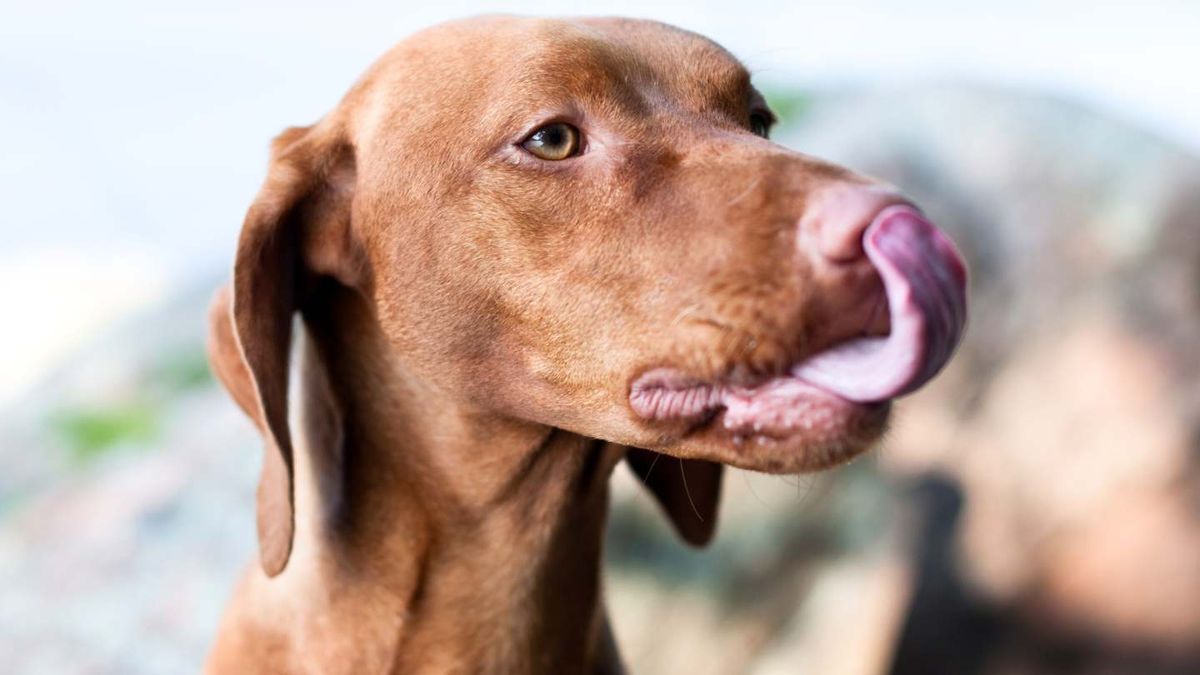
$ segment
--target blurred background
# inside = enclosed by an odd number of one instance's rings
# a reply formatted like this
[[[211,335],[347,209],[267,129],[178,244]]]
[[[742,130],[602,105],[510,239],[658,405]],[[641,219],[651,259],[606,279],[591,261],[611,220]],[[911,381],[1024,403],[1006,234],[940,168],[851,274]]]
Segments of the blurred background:
[[[690,4],[440,2],[421,7],[374,1],[333,4],[217,1],[172,8],[161,2],[116,0],[106,3],[42,2],[0,6],[0,543],[0,649],[5,673],[183,673],[197,670],[239,569],[254,556],[252,503],[260,452],[259,437],[209,376],[203,353],[204,310],[213,290],[226,276],[242,217],[265,172],[267,140],[288,125],[310,123],[328,110],[369,62],[407,33],[440,20],[481,12],[626,14],[661,19],[715,38],[746,62],[782,120],[776,140],[898,184],[954,235],[972,264],[972,323],[960,355],[933,385],[898,404],[895,428],[876,451],[833,473],[796,478],[729,473],[717,541],[701,553],[678,544],[648,498],[618,469],[608,551],[608,598],[618,639],[634,673],[784,675],[1104,673],[1137,675],[1200,673],[1200,77],[1200,3],[964,3],[945,0]]]

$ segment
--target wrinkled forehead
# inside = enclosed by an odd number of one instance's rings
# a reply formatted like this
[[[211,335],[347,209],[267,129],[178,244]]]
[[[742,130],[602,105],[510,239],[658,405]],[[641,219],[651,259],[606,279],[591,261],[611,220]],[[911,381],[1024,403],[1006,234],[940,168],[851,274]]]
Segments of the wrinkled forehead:
[[[557,93],[575,98],[597,95],[635,95],[688,108],[707,110],[731,105],[742,108],[750,95],[750,78],[745,68],[726,50],[702,36],[652,21],[624,19],[584,19],[576,21],[547,21],[531,25],[525,45],[515,55],[512,72],[515,87],[545,94]]]
[[[748,72],[729,52],[705,37],[655,21],[615,18],[541,19],[511,17],[486,17],[438,27],[423,39],[425,54],[440,52],[440,62],[454,65],[453,79],[461,86],[501,103],[536,97],[552,105],[573,101],[600,104],[617,102],[671,105],[693,110],[742,110],[753,93]]]

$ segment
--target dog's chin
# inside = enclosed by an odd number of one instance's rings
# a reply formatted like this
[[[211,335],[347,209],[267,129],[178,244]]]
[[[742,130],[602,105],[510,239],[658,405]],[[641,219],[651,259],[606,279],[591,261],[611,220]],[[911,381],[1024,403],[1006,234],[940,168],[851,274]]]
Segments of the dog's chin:
[[[836,403],[818,404],[820,415],[812,424],[786,428],[764,428],[759,430],[728,424],[728,413],[723,411],[696,427],[680,441],[689,446],[716,461],[746,469],[771,473],[799,473],[819,471],[847,462],[870,448],[884,433],[890,414],[890,403],[859,404],[842,400]]]
[[[720,462],[746,469],[771,473],[797,473],[817,471],[844,463],[868,449],[882,436],[890,415],[891,401],[859,403],[847,399],[793,377],[777,377],[752,388],[679,380],[669,376],[662,378],[651,377],[653,389],[634,389],[629,402],[640,418],[657,432],[661,441],[657,449],[670,454]]]

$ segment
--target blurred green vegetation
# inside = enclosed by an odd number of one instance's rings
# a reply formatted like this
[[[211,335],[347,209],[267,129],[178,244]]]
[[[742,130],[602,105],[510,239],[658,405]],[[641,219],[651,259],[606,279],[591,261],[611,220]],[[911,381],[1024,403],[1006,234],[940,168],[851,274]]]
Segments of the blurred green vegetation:
[[[143,400],[109,405],[61,408],[50,415],[49,426],[66,444],[72,460],[84,462],[94,459],[111,449],[129,444],[147,443],[158,437],[161,430],[159,407]]]
[[[789,126],[799,123],[807,113],[813,101],[812,96],[798,89],[774,87],[767,87],[762,91],[768,105],[778,118],[781,126]]]
[[[210,386],[213,382],[203,347],[198,345],[186,345],[167,350],[148,364],[136,378],[131,393],[119,400],[92,401],[84,400],[61,405],[46,417],[47,429],[64,444],[71,462],[85,464],[118,449],[150,446],[161,437],[165,418],[170,409],[181,396],[191,391]]]

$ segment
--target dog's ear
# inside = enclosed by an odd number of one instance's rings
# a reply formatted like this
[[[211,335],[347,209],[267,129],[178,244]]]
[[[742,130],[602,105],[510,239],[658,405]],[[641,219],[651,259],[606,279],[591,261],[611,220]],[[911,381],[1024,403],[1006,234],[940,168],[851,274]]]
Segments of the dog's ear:
[[[294,314],[304,309],[305,289],[319,276],[331,276],[347,283],[356,275],[349,251],[339,250],[347,244],[354,173],[353,152],[326,130],[313,127],[289,129],[274,140],[268,176],[245,219],[238,243],[231,290],[220,290],[210,313],[209,352],[214,371],[239,405],[258,426],[264,438],[265,450],[257,497],[257,527],[262,568],[270,577],[281,573],[290,557],[294,531],[294,472],[293,441],[288,424],[288,396],[290,349]]]
[[[654,496],[669,518],[680,537],[693,546],[704,546],[710,541],[715,531],[724,466],[720,464],[703,460],[677,458],[647,450],[629,448],[625,458],[631,470]]]

